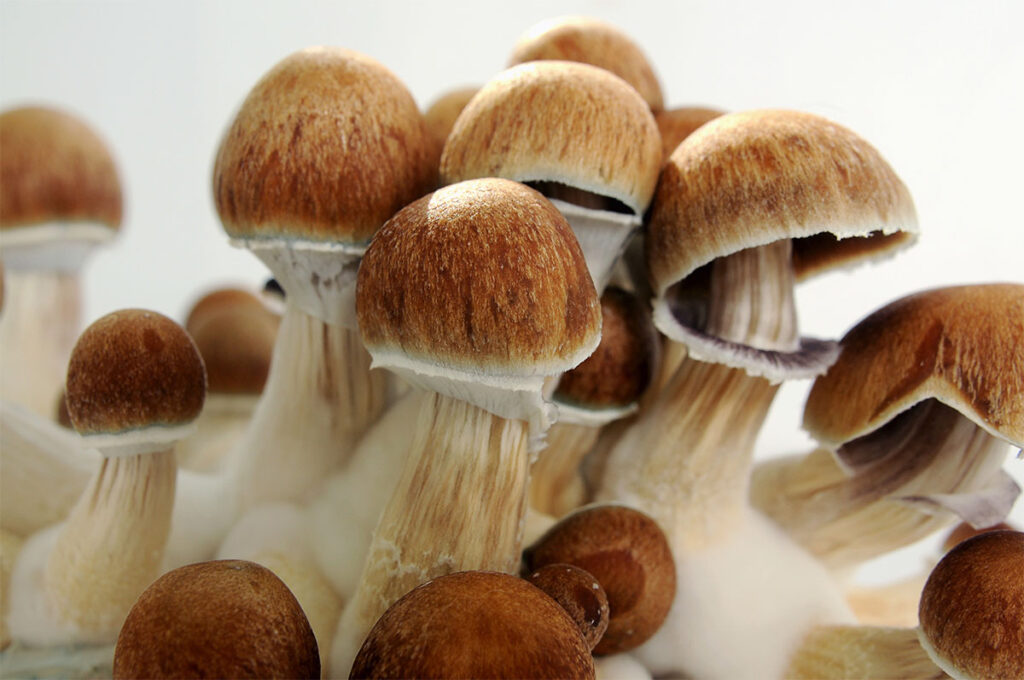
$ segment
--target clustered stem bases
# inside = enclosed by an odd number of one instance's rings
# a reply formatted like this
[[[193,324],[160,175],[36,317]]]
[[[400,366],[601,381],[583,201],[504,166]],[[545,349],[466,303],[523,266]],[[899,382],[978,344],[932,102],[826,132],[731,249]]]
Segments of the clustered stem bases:
[[[352,600],[346,605],[332,651],[332,672],[346,675],[364,636],[384,611],[405,593],[421,583],[452,571],[483,570],[516,573],[520,559],[530,464],[529,429],[527,422],[498,417],[468,402],[434,393],[424,398],[413,443],[401,477],[379,521],[363,571],[363,579]]]

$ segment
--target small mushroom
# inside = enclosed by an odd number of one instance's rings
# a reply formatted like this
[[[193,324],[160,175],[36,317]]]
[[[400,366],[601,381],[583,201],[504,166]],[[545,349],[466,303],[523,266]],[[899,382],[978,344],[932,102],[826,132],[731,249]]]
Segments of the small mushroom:
[[[567,564],[550,564],[542,567],[527,576],[527,580],[550,596],[568,613],[575,622],[591,650],[599,643],[607,628],[609,621],[609,607],[607,597],[599,582],[588,572],[578,567]]]
[[[469,86],[454,89],[446,92],[436,98],[424,112],[424,119],[434,144],[435,151],[434,166],[439,169],[441,156],[446,141],[458,117],[471,99],[479,90],[479,86]]]
[[[112,673],[115,679],[158,678],[319,678],[321,669],[315,639],[306,616],[287,586],[267,568],[243,560],[222,560],[187,565],[164,574],[142,592],[131,609],[117,638]]]
[[[4,263],[4,307],[0,323],[0,390],[3,398],[23,405],[48,419],[63,383],[69,354],[81,330],[82,294],[80,276],[86,257],[97,246],[111,240],[120,228],[122,217],[121,183],[109,147],[88,124],[70,113],[52,108],[34,106],[12,109],[0,114],[0,243],[0,256]]]
[[[570,679],[595,678],[594,664],[587,644],[572,618],[549,596],[523,579],[503,573],[467,571],[441,576],[415,588],[388,608],[373,627],[355,658],[349,678],[449,678]]]

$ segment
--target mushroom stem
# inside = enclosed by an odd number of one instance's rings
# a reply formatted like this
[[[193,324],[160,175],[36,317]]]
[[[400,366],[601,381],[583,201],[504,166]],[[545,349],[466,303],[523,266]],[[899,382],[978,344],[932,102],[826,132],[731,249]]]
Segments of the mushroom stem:
[[[80,332],[81,296],[78,272],[44,271],[6,267],[5,272],[4,308],[0,321],[0,393],[5,400],[22,404],[50,420],[54,417],[57,401],[62,391],[69,357]]]
[[[818,680],[854,678],[874,678],[880,680],[938,680],[948,677],[929,657],[919,642],[916,627],[902,628],[870,626],[837,625],[816,627],[807,635],[791,658],[784,678]]]
[[[175,492],[177,469],[173,449],[149,454],[105,458],[57,536],[45,568],[45,581],[51,605],[60,622],[79,628],[97,642],[112,642],[136,598],[158,576],[164,548],[169,532]]]
[[[370,372],[370,356],[363,347],[358,331],[325,323],[289,304],[282,320],[267,382],[248,431],[241,442],[238,465],[239,497],[243,510],[261,502],[307,500],[330,472],[345,465],[354,444],[385,407],[389,382],[385,371]]]
[[[231,455],[240,453],[236,446],[248,429],[259,400],[255,395],[223,394],[209,393],[203,411],[196,421],[196,432],[178,443],[176,450],[179,465],[182,469],[205,473],[218,472],[231,464]]]
[[[528,423],[501,418],[464,401],[434,393],[424,396],[415,437],[401,477],[379,521],[367,557],[360,586],[344,610],[332,650],[332,674],[346,676],[366,633],[389,606],[416,586],[438,576],[460,570],[483,570],[517,574],[522,541],[530,460]]]
[[[920,503],[935,494],[978,494],[999,481],[999,472],[1011,449],[1006,441],[994,436],[948,406],[931,399],[912,407],[881,429],[842,445],[835,455],[820,449],[794,461],[778,463],[757,471],[752,480],[752,502],[791,535],[793,539],[833,569],[849,567],[922,539],[956,520],[951,512],[936,513]],[[971,518],[983,525],[1001,520],[987,517],[988,508],[982,505],[979,516]]]
[[[586,491],[580,469],[583,458],[593,447],[601,431],[601,427],[564,422],[557,422],[548,429],[546,437],[547,446],[540,453],[530,472],[530,506],[536,510],[556,518],[585,503]]]

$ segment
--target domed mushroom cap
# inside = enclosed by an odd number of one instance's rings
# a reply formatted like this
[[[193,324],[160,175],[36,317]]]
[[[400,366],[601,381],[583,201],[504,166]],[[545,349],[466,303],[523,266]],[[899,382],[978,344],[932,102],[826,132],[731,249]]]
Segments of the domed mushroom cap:
[[[651,111],[637,92],[622,79],[603,69],[586,64],[563,61],[540,61],[513,66],[489,81],[466,106],[450,134],[441,159],[441,176],[445,183],[483,177],[502,177],[522,182],[555,182],[620,201],[637,216],[644,214],[654,191],[661,163],[661,140]]]
[[[917,293],[892,302],[855,325],[842,340],[839,358],[826,374],[816,380],[808,396],[804,414],[804,428],[823,444],[840,444],[877,429],[898,414],[931,397],[955,409],[993,435],[1024,447],[1024,301],[1024,285],[1008,283],[946,287]]]
[[[352,51],[333,47],[314,47],[293,54],[278,63],[252,88],[222,141],[215,162],[213,182],[216,207],[226,231],[233,237],[298,239],[363,245],[396,210],[434,188],[436,177],[431,142],[421,114],[410,93],[394,74],[371,58]]]
[[[493,178],[463,182],[445,187],[407,206],[386,223],[368,248],[358,271],[357,314],[363,340],[376,362],[398,361],[480,375],[522,376],[555,375],[576,365],[591,353],[599,341],[601,322],[598,298],[577,243],[565,219],[542,194],[515,182]]]
[[[948,552],[933,570],[922,592],[919,608],[919,636],[923,646],[937,665],[954,677],[996,679],[1024,677],[1024,533],[1013,531],[992,531],[967,539]]]
[[[207,371],[209,392],[223,394],[261,394],[269,372],[280,317],[269,310],[259,298],[245,290],[228,288],[215,290],[201,298],[193,307],[186,321],[185,328],[194,341],[203,359]]]
[[[97,223],[115,231],[120,225],[122,217],[122,190],[115,163],[105,142],[83,121],[65,112],[43,107],[24,107],[0,113],[0,230],[54,221]]]
[[[197,348],[186,332],[174,321],[153,311],[137,309],[127,309],[108,314],[92,324],[80,336],[69,360],[66,387],[66,401],[71,420],[78,432],[87,435],[110,435],[157,426],[174,427],[188,424],[198,416],[205,400],[206,384],[205,368]]]
[[[660,340],[646,307],[636,296],[619,288],[609,287],[601,297],[602,325],[601,341],[596,350],[578,366],[562,375],[553,397],[558,403],[592,411],[627,408],[637,403],[652,379],[660,350]]]
[[[702,107],[680,107],[672,109],[655,112],[655,120],[661,134],[664,161],[667,162],[671,155],[679,144],[700,127],[711,120],[725,114],[720,110]]]
[[[355,658],[350,678],[594,678],[595,670],[589,648],[574,621],[552,598],[526,581],[511,575],[489,572],[458,572],[435,579],[412,590],[389,608],[373,627]]]
[[[471,99],[479,90],[479,86],[470,86],[452,90],[441,95],[424,111],[424,119],[431,136],[434,141],[436,150],[436,160],[439,164],[444,145],[458,117]]]
[[[849,130],[817,115],[793,111],[759,110],[722,115],[698,128],[677,147],[663,169],[652,208],[646,243],[651,282],[657,296],[704,264],[724,255],[786,239],[793,238],[793,260],[798,279],[831,267],[888,252],[911,243],[917,230],[916,213],[907,188],[875,148]]]
[[[145,590],[131,609],[119,634],[115,650],[113,669],[113,678],[320,678],[320,663],[317,642],[306,617],[294,596],[281,580],[269,570],[255,563],[237,560],[226,560],[191,564],[164,574]]]
[[[538,23],[519,38],[509,61],[510,66],[526,62],[544,60],[559,60],[586,63],[608,70],[623,79],[638,91],[653,112],[663,109],[663,97],[659,81],[648,59],[639,46],[621,30],[611,24],[589,17],[572,16],[555,18]]]

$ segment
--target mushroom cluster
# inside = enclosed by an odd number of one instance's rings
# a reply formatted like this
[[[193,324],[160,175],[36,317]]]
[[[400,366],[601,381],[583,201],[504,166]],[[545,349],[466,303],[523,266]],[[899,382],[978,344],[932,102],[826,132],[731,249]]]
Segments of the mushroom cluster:
[[[120,225],[121,195],[111,153],[87,126],[69,114],[35,107],[0,114],[0,292],[0,479],[2,483],[0,676],[561,678],[1020,677],[1024,672],[1024,538],[1010,527],[969,538],[913,581],[896,606],[870,607],[896,591],[864,591],[849,578],[854,567],[964,521],[979,529],[1005,520],[1021,490],[1003,468],[1012,449],[1024,447],[1024,284],[965,284],[908,294],[867,315],[839,340],[801,336],[795,285],[829,269],[892,257],[915,243],[919,227],[910,191],[882,155],[858,134],[818,115],[778,108],[731,112],[695,106],[667,107],[654,69],[638,44],[613,25],[582,16],[535,25],[511,49],[507,68],[479,87],[452,90],[423,112],[399,78],[371,56],[338,47],[311,47],[286,56],[253,86],[223,134],[211,172],[214,201],[228,240],[266,263],[275,285],[206,290],[181,324],[153,311],[126,308],[79,329],[76,275],[87,249]],[[803,425],[819,446],[806,454],[759,463],[754,447],[780,384],[811,378]],[[60,405],[78,435],[57,422]]]

